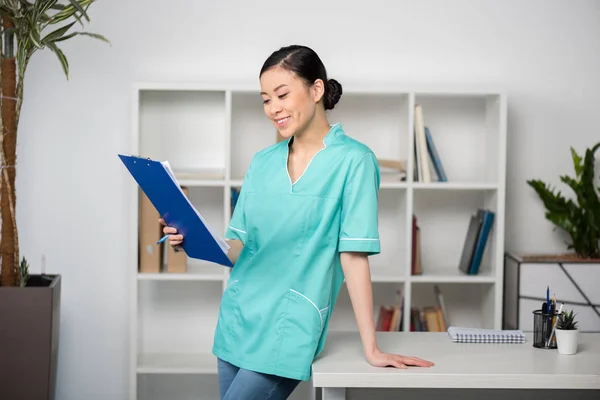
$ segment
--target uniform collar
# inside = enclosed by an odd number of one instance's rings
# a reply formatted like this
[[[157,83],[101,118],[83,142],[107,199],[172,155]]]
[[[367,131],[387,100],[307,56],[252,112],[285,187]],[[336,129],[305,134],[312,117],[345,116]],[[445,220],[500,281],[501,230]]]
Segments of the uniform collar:
[[[332,125],[329,131],[325,137],[323,141],[326,147],[330,144],[337,138],[341,135],[345,134],[344,133],[341,123],[337,123],[333,125]]]
[[[337,123],[330,126],[330,129],[324,138],[323,141],[325,147],[329,146],[334,140],[342,135],[346,134],[345,133],[342,127],[341,123]],[[287,147],[289,148],[293,141],[293,136],[287,139]]]

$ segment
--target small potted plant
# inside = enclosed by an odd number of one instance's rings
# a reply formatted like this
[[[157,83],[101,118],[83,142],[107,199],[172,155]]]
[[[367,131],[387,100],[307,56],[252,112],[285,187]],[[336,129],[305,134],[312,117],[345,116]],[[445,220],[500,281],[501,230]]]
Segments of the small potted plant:
[[[575,319],[576,313],[572,310],[570,311],[565,311],[559,315],[555,331],[558,351],[561,354],[568,354],[566,355],[576,354],[579,340],[579,330],[577,325],[578,323]]]

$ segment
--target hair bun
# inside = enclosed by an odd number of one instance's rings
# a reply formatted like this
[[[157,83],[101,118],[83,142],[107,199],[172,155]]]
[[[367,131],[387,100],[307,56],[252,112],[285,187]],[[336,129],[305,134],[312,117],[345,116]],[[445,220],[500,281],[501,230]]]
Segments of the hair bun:
[[[340,83],[334,79],[328,79],[325,90],[324,97],[324,106],[326,110],[333,109],[339,100],[343,92],[342,87]]]

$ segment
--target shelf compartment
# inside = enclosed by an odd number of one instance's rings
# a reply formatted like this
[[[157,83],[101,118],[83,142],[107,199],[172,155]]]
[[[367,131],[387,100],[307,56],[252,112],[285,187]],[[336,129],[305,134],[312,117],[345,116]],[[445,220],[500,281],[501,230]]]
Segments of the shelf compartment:
[[[392,279],[395,280],[402,280],[407,274],[406,264],[409,260],[409,253],[407,249],[407,225],[406,216],[407,200],[406,191],[402,190],[398,191],[379,191],[379,212],[378,225],[381,253],[377,255],[370,257],[371,274],[375,279],[380,281]]]
[[[413,211],[417,218],[421,236],[420,245],[422,276],[413,275],[411,279],[420,280],[426,280],[430,277],[470,281],[492,281],[498,269],[502,267],[502,254],[497,251],[499,242],[502,238],[497,235],[498,218],[504,217],[497,214],[489,234],[479,270],[477,275],[462,274],[459,270],[459,266],[464,244],[470,221],[471,215],[476,213],[478,208],[486,208],[496,213],[498,209],[498,197],[496,191],[471,191],[449,190],[444,192],[434,191],[413,191],[414,205]]]
[[[233,92],[231,96],[232,107],[231,118],[231,141],[230,145],[231,149],[230,161],[231,165],[231,179],[235,180],[239,180],[243,179],[253,157],[255,153],[277,142],[277,131],[275,127],[264,112],[262,100],[258,89],[256,93],[246,92]]]
[[[435,293],[434,287],[437,286],[440,290],[444,306],[448,317],[447,326],[454,326],[491,329],[495,329],[495,295],[496,285],[489,283],[488,284],[474,285],[467,283],[445,283],[413,282],[411,289],[411,307],[422,310],[426,307],[434,307],[438,305],[438,299]]]
[[[139,90],[138,119],[139,155],[162,161],[168,161],[178,179],[212,180],[225,178],[225,140],[226,134],[225,91],[161,90]]]
[[[138,354],[211,354],[215,326],[216,326],[222,293],[223,285],[212,282],[203,282],[141,281],[138,285],[137,308],[138,312],[136,329],[137,349]],[[140,359],[142,367],[144,361],[175,361],[179,359],[155,358]],[[150,366],[160,364],[146,364]]]
[[[402,93],[354,93],[350,92],[343,94],[335,108],[329,111],[328,118],[331,124],[340,122],[347,136],[354,138],[370,147],[373,151],[377,158],[398,161],[403,161],[407,164],[408,156],[407,145],[409,136],[409,95]],[[387,180],[384,173],[381,180]]]
[[[505,148],[505,136],[502,132],[504,128],[501,122],[504,110],[500,95],[484,95],[434,94],[417,92],[415,96],[415,105],[421,106],[424,126],[428,127],[437,152],[449,183],[455,183],[498,184],[503,176],[502,169],[505,164],[499,161],[504,158]],[[438,179],[434,168],[430,166],[432,182]],[[412,163],[416,168],[416,159]]]
[[[345,283],[341,288],[339,296],[331,317],[329,330],[338,331],[358,331],[355,317],[347,286]],[[400,305],[402,296],[404,296],[404,284],[395,282],[385,283],[383,282],[373,286],[373,314],[376,323],[379,314],[379,310],[382,305],[386,306],[390,305]]]
[[[223,237],[225,232],[225,221],[224,217],[225,209],[225,192],[230,189],[222,187],[188,187],[190,201],[202,216],[206,223],[217,237]],[[207,261],[187,258],[188,272],[202,274],[209,276],[223,275],[225,266],[215,263]]]

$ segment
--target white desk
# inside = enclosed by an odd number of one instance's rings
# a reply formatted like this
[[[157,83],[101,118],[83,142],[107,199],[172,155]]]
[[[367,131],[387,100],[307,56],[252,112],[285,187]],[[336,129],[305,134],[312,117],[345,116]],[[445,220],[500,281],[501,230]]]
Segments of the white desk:
[[[581,333],[579,351],[576,355],[561,355],[555,350],[536,349],[532,346],[531,335],[527,335],[527,342],[523,344],[493,344],[453,343],[447,333],[416,332],[412,333],[392,332],[377,332],[378,345],[382,351],[414,356],[432,361],[436,364],[430,368],[411,367],[407,370],[392,368],[379,368],[369,365],[364,357],[358,333],[329,332],[325,349],[313,364],[313,386],[323,388],[323,400],[340,400],[346,398],[346,388],[428,388],[493,389],[591,389],[600,390],[600,333]]]

